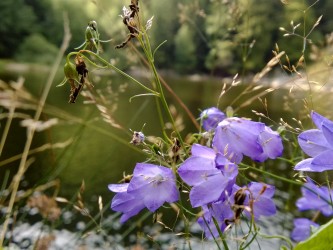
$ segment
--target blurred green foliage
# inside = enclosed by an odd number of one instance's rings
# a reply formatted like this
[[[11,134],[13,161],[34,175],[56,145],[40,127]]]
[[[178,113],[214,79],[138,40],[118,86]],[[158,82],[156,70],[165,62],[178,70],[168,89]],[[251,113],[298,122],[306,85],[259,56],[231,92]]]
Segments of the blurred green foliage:
[[[302,54],[303,42],[302,37],[292,36],[285,37],[278,27],[284,27],[288,30],[292,30],[290,23],[301,24],[295,31],[302,36],[307,35],[320,15],[324,16],[320,24],[309,37],[315,44],[323,43],[323,36],[331,32],[332,21],[329,14],[333,11],[333,1],[320,1],[310,8],[314,1],[295,0],[284,4],[280,1],[254,0],[174,0],[165,1],[140,0],[140,11],[143,22],[154,15],[153,25],[150,31],[151,42],[154,48],[167,39],[156,55],[157,65],[161,68],[172,68],[182,73],[207,72],[224,75],[255,72],[261,69],[269,60],[272,56],[272,51],[277,43],[280,49],[286,51],[291,61],[297,61]],[[59,47],[63,34],[63,12],[66,11],[69,17],[72,36],[71,50],[83,43],[85,27],[90,20],[97,20],[102,39],[106,40],[112,37],[113,41],[102,46],[107,58],[120,59],[123,65],[129,62],[130,50],[125,48],[126,52],[114,50],[114,46],[122,42],[126,37],[128,31],[119,16],[122,12],[122,7],[130,4],[130,0],[125,1],[121,0],[93,0],[89,1],[75,0],[70,1],[62,0],[0,0],[0,7],[1,24],[0,29],[0,58],[12,58],[25,61],[29,60],[36,61],[40,57],[41,63],[50,61],[43,54],[50,50],[50,58],[53,54],[55,46]]]
[[[40,34],[36,33],[34,33],[26,38],[20,45],[15,55],[15,59],[19,61],[26,62],[31,62],[43,64],[47,64],[52,65],[53,62],[58,50],[57,46],[56,46],[48,41],[45,37]]]

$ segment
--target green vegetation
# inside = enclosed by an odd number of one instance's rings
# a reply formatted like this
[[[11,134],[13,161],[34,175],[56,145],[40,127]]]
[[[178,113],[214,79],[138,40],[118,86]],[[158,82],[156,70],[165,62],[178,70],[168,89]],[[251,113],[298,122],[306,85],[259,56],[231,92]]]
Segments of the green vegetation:
[[[286,39],[277,24],[291,30],[290,20],[295,25],[300,24],[294,32],[303,34],[311,30],[312,26],[319,16],[323,15],[322,25],[313,32],[310,39],[313,44],[321,46],[322,39],[330,30],[332,21],[328,18],[333,5],[330,1],[319,1],[314,8],[307,8],[311,1],[289,1],[286,5],[277,1],[255,0],[243,0],[227,1],[215,0],[209,1],[205,0],[159,1],[146,0],[140,2],[145,11],[140,14],[146,19],[147,12],[156,17],[150,35],[154,47],[167,40],[159,50],[159,55],[156,61],[159,68],[169,68],[177,70],[181,73],[202,72],[224,75],[239,73],[254,73],[260,70],[272,56],[273,44],[278,44],[279,48],[286,51],[291,62],[298,61],[302,54],[303,39],[296,36]],[[119,16],[122,12],[123,1],[86,1],[44,0],[40,1],[32,0],[3,0],[0,4],[0,14],[2,21],[0,28],[0,58],[14,58],[20,61],[28,61],[46,63],[50,61],[49,54],[45,59],[44,51],[48,49],[54,51],[54,45],[58,47],[63,36],[63,11],[67,12],[70,18],[70,25],[72,37],[70,48],[78,47],[82,39],[82,32],[87,23],[91,20],[97,20],[102,39],[113,38],[111,43],[103,45],[104,53],[113,58],[125,57],[114,50],[114,46],[120,42],[126,34]]]
[[[204,248],[229,249],[266,249],[266,242],[280,249],[303,249],[332,249],[332,223],[333,207],[330,170],[333,170],[333,125],[331,109],[324,107],[331,104],[331,77],[332,53],[322,56],[333,42],[332,36],[324,38],[329,31],[329,22],[324,18],[331,4],[321,2],[289,1],[274,2],[261,0],[191,0],[176,1],[132,0],[127,2],[128,9],[122,9],[123,2],[67,0],[8,0],[1,2],[0,11],[5,19],[0,31],[4,38],[1,47],[1,58],[36,63],[40,78],[42,65],[53,65],[45,80],[41,80],[42,94],[34,94],[37,86],[33,80],[0,81],[1,140],[0,152],[3,175],[0,190],[0,249],[12,247],[41,249],[43,239],[45,247],[56,244],[57,232],[69,227],[74,236],[70,240],[72,245],[60,248],[73,249],[79,246],[90,246],[87,238],[101,237],[100,243],[94,243],[93,250],[99,245],[105,249],[131,246],[146,249],[154,247],[192,249]],[[214,75],[234,75],[207,91],[214,83],[210,80],[200,85],[194,82],[169,85],[158,72],[158,68],[173,69],[183,73],[210,73]],[[38,235],[20,239],[22,232],[14,232],[30,220],[39,223]],[[328,73],[325,79],[319,79],[308,65],[316,58],[325,63],[319,74]],[[274,68],[287,81],[276,83],[264,77]],[[149,72],[142,77],[127,71],[126,67],[138,67],[136,72]],[[69,224],[77,216],[83,219],[73,229]],[[102,194],[107,188],[115,194],[110,205],[110,193]],[[188,102],[178,94],[190,96],[194,102]],[[8,14],[19,7],[23,9],[20,13]],[[63,65],[62,82],[57,75]],[[38,174],[36,180],[29,178],[30,173]],[[209,109],[203,98],[214,104]],[[18,131],[23,133],[16,139],[11,139]],[[32,218],[39,211],[39,221]],[[64,95],[70,105],[64,106]],[[9,153],[12,141],[15,150]]]

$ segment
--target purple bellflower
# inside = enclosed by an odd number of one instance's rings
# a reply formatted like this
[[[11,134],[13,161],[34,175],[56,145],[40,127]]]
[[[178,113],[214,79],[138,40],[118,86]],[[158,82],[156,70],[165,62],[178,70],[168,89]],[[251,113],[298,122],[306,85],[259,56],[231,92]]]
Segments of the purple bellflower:
[[[123,223],[129,218],[137,214],[145,207],[152,212],[154,212],[166,202],[172,203],[179,199],[179,193],[176,186],[175,177],[171,169],[165,167],[152,164],[142,163],[138,163],[135,167],[132,178],[128,184],[111,184],[108,186],[110,190],[117,193],[114,197],[111,204],[111,208],[116,211],[124,213],[120,220]]]
[[[318,129],[312,129],[302,132],[298,137],[298,141],[300,146],[304,152],[312,158],[305,159],[300,162],[295,166],[295,170],[316,172],[320,172],[328,170],[333,170],[333,122],[313,111],[311,113],[311,118]]]
[[[221,111],[217,108],[213,107],[206,109],[200,114],[200,118],[202,121],[202,125],[205,130],[208,131],[214,130],[217,126],[219,122],[226,118],[226,115]]]
[[[229,221],[233,220],[234,214],[234,213],[227,201],[221,202],[223,201],[217,201],[219,202],[215,202],[208,206],[203,206],[203,216],[199,218],[197,222],[203,230],[205,234],[206,238],[210,239],[214,237],[219,237],[219,233],[214,222],[213,218],[215,219],[222,233],[223,232],[225,231],[228,225],[228,221]]]
[[[238,167],[227,159],[222,155],[217,153],[212,149],[198,144],[194,144],[191,149],[192,155],[188,159],[184,161],[178,169],[178,173],[184,182],[192,187],[190,194],[190,200],[192,207],[198,207],[220,200],[225,195],[225,191],[232,188],[232,186],[235,182],[236,177],[238,173]]]
[[[225,155],[233,162],[238,163],[242,162],[243,155],[245,155],[256,161],[262,162],[268,158],[274,159],[282,154],[283,148],[282,141],[278,133],[273,131],[263,123],[251,121],[243,118],[232,117],[225,119],[218,124],[213,141],[213,147]]]
[[[333,191],[328,188],[323,186],[319,187],[312,182],[310,178],[307,179],[308,182],[303,185],[305,186],[301,188],[302,193],[302,197],[296,201],[296,205],[297,207],[300,211],[311,210],[317,210],[321,211],[323,215],[328,216],[329,216],[333,215],[333,206],[331,202],[333,198]]]
[[[245,215],[250,218],[252,214],[257,221],[261,216],[272,216],[276,214],[276,207],[274,202],[272,198],[274,197],[275,187],[271,185],[255,182],[250,182],[247,186],[241,188],[234,184],[233,195],[231,196],[231,200],[235,200],[234,198],[237,191],[241,189],[245,191],[246,197],[242,205],[248,209],[244,210]]]
[[[220,230],[224,232],[229,224],[237,222],[240,218],[242,211],[249,219],[253,215],[257,221],[262,216],[273,216],[276,212],[276,207],[272,199],[275,190],[274,186],[261,183],[251,182],[249,185],[242,188],[236,185],[233,186],[230,196],[226,195],[223,199],[203,207],[203,216],[198,219],[198,223],[204,231],[207,238],[217,237],[219,236],[218,231],[214,222],[213,217],[218,225]]]
[[[291,233],[291,237],[294,241],[298,242],[306,240],[311,234],[314,228],[318,228],[319,226],[318,224],[306,218],[296,218],[298,219],[294,219],[293,225],[294,223],[294,228],[292,232]]]

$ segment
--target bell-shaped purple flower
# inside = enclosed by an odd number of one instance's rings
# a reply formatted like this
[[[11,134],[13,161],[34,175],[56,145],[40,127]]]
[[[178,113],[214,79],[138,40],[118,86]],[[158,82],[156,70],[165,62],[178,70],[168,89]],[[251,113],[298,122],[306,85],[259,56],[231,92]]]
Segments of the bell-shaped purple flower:
[[[207,109],[206,109],[200,114],[200,118],[202,121],[202,125],[205,130],[208,131],[214,130],[218,124],[220,122],[227,117],[226,116],[226,115],[216,107],[212,107]]]
[[[226,159],[222,160],[223,156],[219,156],[219,169],[216,165],[216,152],[212,149],[198,144],[194,144],[191,149],[192,155],[179,167],[178,172],[183,181],[192,187],[190,194],[190,200],[192,207],[202,206],[219,200],[223,196],[226,189],[234,184],[238,171],[237,166]]]
[[[311,157],[300,162],[295,166],[295,170],[307,171],[316,172],[320,172],[328,170],[333,170],[333,122],[313,111],[312,110],[311,116],[314,123],[318,129],[312,129],[302,132],[298,137],[298,141],[300,146],[305,153]]]
[[[310,210],[317,210],[321,211],[323,215],[328,216],[329,216],[333,215],[333,206],[332,202],[333,196],[333,191],[324,186],[320,187],[316,185],[312,182],[310,178],[308,178],[307,181],[301,189],[302,193],[302,197],[301,198],[297,200],[296,204],[297,208],[301,211]]]
[[[294,227],[293,231],[291,233],[291,237],[294,241],[298,242],[306,240],[311,234],[314,228],[318,228],[319,226],[318,224],[306,218],[298,218],[293,220]]]
[[[153,164],[142,163],[138,163],[134,169],[133,176],[129,184],[127,191],[129,194],[133,195],[142,200],[145,205],[151,212],[155,211],[166,202],[172,203],[179,199],[179,193],[176,184],[175,177],[171,169],[162,166],[158,166]]]
[[[233,117],[225,119],[219,123],[215,131],[215,135],[213,139],[213,147],[217,148],[219,152],[223,153],[231,162],[240,163],[244,154],[254,160],[262,162],[268,158],[274,159],[282,154],[283,148],[282,141],[279,135],[263,124],[265,123],[256,122],[241,118]]]
[[[117,193],[113,199],[111,204],[111,208],[116,211],[124,213],[121,219],[121,222],[125,222],[129,218],[140,212],[144,207],[148,208],[151,212],[154,212],[166,202],[172,203],[179,199],[179,193],[176,184],[175,177],[171,169],[153,164],[141,163],[137,163],[132,178],[128,184],[112,184],[108,186],[110,190]]]

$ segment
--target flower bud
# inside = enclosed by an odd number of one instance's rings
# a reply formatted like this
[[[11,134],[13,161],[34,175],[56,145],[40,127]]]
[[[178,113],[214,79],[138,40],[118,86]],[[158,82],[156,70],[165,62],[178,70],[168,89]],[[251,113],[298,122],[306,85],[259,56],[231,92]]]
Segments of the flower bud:
[[[73,79],[74,80],[78,80],[78,74],[76,70],[76,68],[74,64],[70,62],[66,62],[66,63],[64,67],[64,73],[67,80]]]

